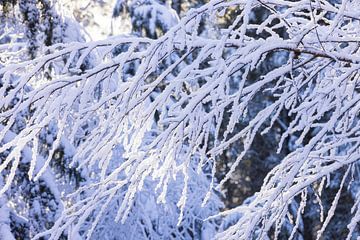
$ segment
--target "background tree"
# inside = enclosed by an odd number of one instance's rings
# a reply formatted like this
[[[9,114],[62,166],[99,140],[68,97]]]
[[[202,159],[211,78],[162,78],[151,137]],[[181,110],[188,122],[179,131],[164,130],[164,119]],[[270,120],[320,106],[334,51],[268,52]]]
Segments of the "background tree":
[[[57,128],[53,121],[47,125],[43,127],[37,137],[37,142],[33,147],[39,151],[37,158],[38,164],[42,164],[49,155],[53,160],[51,166],[45,170],[44,175],[36,181],[29,178],[29,174],[40,166],[31,166],[30,161],[32,155],[30,147],[22,150],[18,167],[16,171],[12,173],[14,180],[0,203],[6,214],[11,233],[15,239],[30,239],[37,233],[52,227],[57,217],[61,212],[63,208],[61,197],[64,181],[70,190],[72,185],[78,184],[82,180],[80,174],[67,166],[73,151],[72,146],[64,138],[52,154],[49,150],[55,139]],[[42,1],[1,1],[1,40],[2,44],[12,45],[4,50],[4,54],[1,59],[2,62],[23,61],[34,59],[47,46],[69,41],[69,38],[76,40],[82,39],[80,34],[69,36],[69,19],[61,19],[56,10],[53,2],[46,0]],[[31,116],[33,109],[30,107],[16,114],[14,121],[1,121],[0,129],[7,129],[7,133],[2,140],[2,145],[13,138],[24,129],[25,120]],[[11,83],[6,85],[2,80],[3,74],[0,78],[0,85],[5,88],[6,93],[12,89],[18,80],[18,76],[12,76]],[[20,101],[18,95],[14,95],[6,109],[13,110],[15,105]],[[49,66],[42,69],[42,77],[51,79],[50,72],[55,69]],[[9,152],[1,152],[1,163],[4,162]],[[9,168],[4,168],[2,174],[3,178],[10,173]],[[28,85],[24,87],[24,91],[31,91],[32,87]],[[0,112],[3,113],[4,107]],[[10,204],[12,207],[5,206]]]

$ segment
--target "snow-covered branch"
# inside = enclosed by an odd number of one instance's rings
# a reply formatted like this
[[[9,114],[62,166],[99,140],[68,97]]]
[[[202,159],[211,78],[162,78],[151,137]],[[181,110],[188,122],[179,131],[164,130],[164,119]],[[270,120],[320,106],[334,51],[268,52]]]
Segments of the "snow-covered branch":
[[[262,240],[274,225],[281,225],[289,204],[311,184],[345,168],[344,182],[359,158],[359,79],[360,59],[359,55],[360,27],[358,12],[360,8],[356,1],[344,1],[340,4],[333,4],[329,1],[243,0],[216,0],[196,9],[190,10],[177,24],[156,40],[119,36],[96,42],[53,45],[44,49],[43,54],[33,60],[17,62],[12,57],[0,70],[1,80],[0,123],[6,126],[0,132],[0,140],[5,137],[21,112],[30,111],[25,127],[17,136],[1,145],[0,152],[9,151],[7,158],[0,164],[0,172],[9,167],[12,171],[5,181],[11,182],[18,166],[21,153],[26,148],[32,148],[33,156],[28,178],[38,179],[49,165],[54,152],[64,136],[77,146],[73,161],[73,166],[101,169],[99,178],[93,188],[93,194],[67,209],[49,233],[55,240],[74,221],[81,224],[97,207],[97,203],[106,201],[105,208],[119,191],[126,189],[116,218],[123,221],[127,218],[137,192],[141,191],[147,176],[157,181],[156,189],[160,192],[158,201],[163,203],[171,179],[181,173],[185,180],[178,206],[183,214],[187,200],[189,172],[195,156],[199,156],[196,167],[200,173],[206,164],[215,164],[218,156],[235,141],[242,141],[244,148],[219,186],[209,186],[209,195],[215,189],[221,189],[251,146],[256,134],[265,134],[284,111],[292,118],[279,141],[279,150],[290,135],[298,136],[295,148],[279,165],[270,172],[261,190],[250,205],[239,210],[244,215],[238,222],[218,236],[227,239],[249,239],[255,235]],[[35,172],[38,151],[35,147],[41,129],[55,120],[58,128],[56,139],[41,169]],[[219,33],[200,33],[198,24],[205,19],[216,21],[234,7],[241,10],[229,26],[219,27]],[[233,132],[236,124],[247,117],[248,108],[256,95],[269,93],[273,101],[264,105],[241,131]],[[114,147],[123,145],[125,161],[115,167],[110,164]],[[259,24],[252,19],[253,10],[264,7],[268,11],[266,19]],[[258,69],[270,58],[274,60],[275,66],[259,73]],[[84,69],[83,63],[93,58],[93,66]],[[8,52],[9,45],[0,46],[0,52]],[[6,183],[0,192],[4,194],[10,185]],[[224,117],[225,113],[229,114],[226,127]],[[26,90],[26,86],[32,86],[32,91]],[[51,77],[44,76],[45,69]],[[256,80],[250,77],[256,73]],[[216,174],[213,167],[212,178]]]

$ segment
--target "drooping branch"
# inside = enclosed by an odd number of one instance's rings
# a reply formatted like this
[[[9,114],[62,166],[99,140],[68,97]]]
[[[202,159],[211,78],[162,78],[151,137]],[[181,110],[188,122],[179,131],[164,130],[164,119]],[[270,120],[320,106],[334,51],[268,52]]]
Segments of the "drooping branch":
[[[288,204],[308,186],[326,175],[357,162],[358,130],[359,95],[358,91],[359,63],[359,20],[350,12],[324,1],[315,4],[308,1],[212,1],[200,8],[191,10],[178,24],[157,40],[128,37],[117,37],[98,42],[53,46],[46,49],[47,53],[33,60],[20,63],[11,63],[0,69],[1,81],[0,122],[7,125],[0,133],[0,140],[8,132],[20,112],[29,109],[33,110],[26,127],[14,139],[1,145],[0,152],[11,151],[7,158],[0,166],[0,171],[8,167],[15,171],[22,150],[34,144],[41,128],[53,121],[57,122],[59,130],[53,149],[57,147],[62,136],[74,142],[82,128],[90,121],[95,125],[79,145],[73,160],[79,166],[99,167],[101,171],[97,188],[92,196],[66,211],[54,228],[58,231],[50,232],[55,239],[73,221],[80,225],[86,217],[78,217],[85,212],[88,216],[98,201],[113,197],[113,193],[130,184],[119,210],[118,219],[125,220],[137,191],[141,190],[145,176],[151,176],[159,181],[158,186],[165,195],[170,176],[181,172],[187,180],[187,169],[194,154],[200,154],[199,170],[205,162],[216,161],[217,157],[234,142],[242,140],[244,148],[226,176],[220,183],[219,188],[227,181],[253,142],[255,135],[272,126],[282,111],[287,110],[292,119],[279,144],[281,149],[285,138],[292,134],[298,134],[297,149],[291,153],[270,173],[260,193],[248,207],[241,210],[244,214],[237,224],[219,236],[228,239],[250,239],[257,227],[263,226],[263,232],[258,236],[263,237],[282,216]],[[221,12],[230,8],[239,8],[241,12],[232,25],[218,30],[224,34],[204,37],[199,34],[199,22],[206,17],[220,18]],[[246,117],[247,109],[255,97],[265,91],[275,100],[259,110],[246,127],[233,134],[235,125]],[[127,160],[109,173],[109,163],[113,148],[118,144],[123,144]],[[271,10],[264,23],[253,23],[250,18],[252,10],[265,6]],[[51,151],[41,170],[29,172],[29,177],[39,178],[50,163],[53,151]],[[271,57],[279,59],[274,67],[266,71],[259,71],[260,67]],[[81,69],[82,62],[91,57],[96,58],[96,65],[88,69]],[[53,76],[52,80],[43,80],[42,71],[46,66],[51,66]],[[221,130],[225,112],[229,113],[228,126]],[[183,212],[186,200],[186,196],[179,201],[179,206]],[[236,79],[237,88],[233,90],[229,85],[232,78]],[[315,133],[309,141],[305,141],[305,136],[311,132]],[[255,80],[251,78],[251,73],[260,72]],[[355,5],[354,1],[348,1],[347,9]],[[326,13],[336,13],[337,18],[328,17]],[[24,90],[27,85],[34,87],[31,91]],[[143,144],[150,134],[151,142]],[[0,193],[4,193],[7,189],[5,184]],[[213,143],[209,139],[210,135],[215,136]],[[8,47],[0,47],[0,51],[6,51]],[[325,158],[338,159],[334,163]],[[129,73],[129,68],[135,68],[134,73]],[[11,174],[6,181],[13,181]],[[185,182],[183,193],[187,195]]]

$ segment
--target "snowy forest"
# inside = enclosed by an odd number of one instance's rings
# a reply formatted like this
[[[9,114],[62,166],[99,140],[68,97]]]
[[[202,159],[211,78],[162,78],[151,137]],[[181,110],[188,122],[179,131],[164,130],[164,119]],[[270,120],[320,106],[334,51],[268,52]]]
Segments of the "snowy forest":
[[[360,240],[360,0],[0,0],[0,240],[60,239],[80,240],[84,239],[121,240],[166,239],[227,240]]]

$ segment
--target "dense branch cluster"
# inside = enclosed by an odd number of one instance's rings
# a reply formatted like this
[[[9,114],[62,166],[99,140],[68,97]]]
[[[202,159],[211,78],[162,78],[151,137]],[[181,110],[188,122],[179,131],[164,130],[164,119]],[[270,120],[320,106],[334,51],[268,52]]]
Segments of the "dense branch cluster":
[[[81,199],[65,209],[52,228],[36,237],[49,234],[55,240],[70,226],[77,231],[100,206],[96,220],[86,236],[90,236],[100,218],[112,201],[121,199],[115,218],[125,223],[133,206],[134,200],[150,179],[157,201],[165,204],[174,178],[184,178],[177,205],[180,209],[179,224],[189,203],[190,179],[205,173],[212,179],[199,199],[203,206],[212,202],[251,146],[256,134],[266,134],[274,124],[281,124],[283,131],[278,141],[280,151],[292,136],[296,138],[292,151],[268,174],[261,189],[250,203],[212,217],[208,221],[236,212],[242,215],[235,224],[216,235],[223,239],[265,239],[269,231],[279,232],[289,212],[289,206],[296,200],[300,201],[294,220],[290,239],[295,236],[302,212],[306,205],[307,187],[313,184],[320,184],[320,190],[330,183],[332,174],[341,173],[341,185],[318,233],[319,239],[334,214],[343,188],[359,181],[358,162],[360,156],[359,115],[360,104],[359,81],[360,6],[356,0],[334,4],[330,1],[250,0],[215,0],[195,9],[190,9],[181,20],[157,40],[141,37],[119,36],[93,42],[64,44],[58,43],[44,48],[39,56],[34,59],[20,62],[16,57],[20,49],[11,43],[0,45],[2,59],[0,97],[0,137],[3,141],[0,152],[8,152],[0,167],[0,172],[10,169],[0,193],[8,191],[20,162],[23,151],[33,151],[27,177],[37,180],[46,172],[56,151],[65,139],[77,147],[70,166],[90,171],[100,169],[91,184],[82,186],[69,197]],[[218,156],[237,141],[241,141],[243,149],[225,177],[217,184],[214,178]],[[57,127],[56,137],[46,158],[39,164],[39,136],[43,128],[55,123]],[[246,118],[254,97],[265,93],[272,96],[241,131],[233,131],[238,122]],[[229,25],[214,25],[205,33],[198,30],[201,22],[216,22],[234,9],[240,10]],[[348,240],[354,235],[360,216],[360,197],[357,197],[351,213],[353,217],[348,226]],[[6,138],[18,116],[28,111],[24,128],[10,140]],[[252,21],[252,13],[260,8],[266,12],[266,19],[260,23]],[[257,69],[272,58],[276,66],[258,74]],[[124,161],[116,161],[114,154],[117,146],[122,146]],[[287,123],[282,123],[280,117],[284,113],[292,119]],[[81,197],[85,190],[92,193],[86,197]],[[84,67],[84,63],[91,60],[92,66]],[[250,80],[256,71],[256,80]]]

